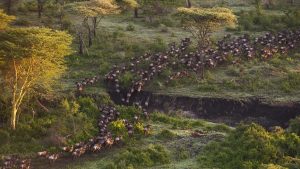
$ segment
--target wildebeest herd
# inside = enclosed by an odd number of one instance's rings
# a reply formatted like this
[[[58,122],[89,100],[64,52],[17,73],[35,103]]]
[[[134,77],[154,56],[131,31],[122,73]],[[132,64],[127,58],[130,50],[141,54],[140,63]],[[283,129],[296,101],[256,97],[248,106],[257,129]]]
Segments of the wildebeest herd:
[[[272,57],[278,54],[282,55],[286,54],[300,44],[300,29],[296,30],[286,30],[275,33],[267,33],[259,37],[252,39],[248,34],[238,37],[232,37],[231,35],[227,35],[213,46],[206,48],[196,49],[194,52],[190,47],[192,41],[188,38],[183,39],[177,47],[175,43],[171,43],[167,51],[153,54],[147,53],[141,56],[132,58],[129,64],[117,66],[115,65],[110,72],[106,74],[105,78],[109,88],[120,94],[121,97],[124,104],[134,103],[135,101],[133,96],[137,94],[158,75],[162,74],[163,71],[167,69],[171,69],[173,73],[166,79],[166,83],[168,83],[172,80],[188,76],[193,72],[198,75],[203,73],[205,69],[213,68],[220,64],[237,64],[244,59],[248,60],[254,58],[258,58],[264,60]],[[130,72],[134,77],[126,93],[120,92],[124,87],[121,86],[121,81],[122,77],[126,72]]]
[[[123,141],[123,137],[117,135],[113,136],[113,134],[109,131],[108,127],[110,123],[118,119],[123,121],[127,130],[129,137],[133,136],[134,132],[134,124],[139,122],[140,117],[134,115],[133,119],[119,119],[120,113],[115,107],[111,106],[104,106],[100,108],[101,114],[98,119],[97,124],[99,130],[97,136],[94,137],[84,142],[80,142],[70,146],[62,147],[62,152],[56,153],[52,153],[45,151],[38,152],[36,158],[40,158],[45,159],[51,164],[60,158],[66,157],[70,157],[77,158],[83,155],[83,154],[100,152],[101,150],[109,148],[114,145],[119,144]],[[22,159],[15,155],[5,157],[3,165],[1,169],[12,169],[16,168],[25,169],[29,169],[31,166],[31,159]],[[143,127],[144,134],[148,134],[150,130],[150,124]]]
[[[131,58],[130,63],[121,65],[114,65],[111,71],[105,75],[105,80],[110,90],[114,90],[114,92],[119,93],[124,104],[135,103],[141,108],[148,106],[149,100],[144,101],[144,103],[136,102],[133,97],[144,89],[145,85],[152,81],[155,77],[160,75],[165,69],[171,69],[173,73],[166,78],[166,84],[175,79],[188,76],[192,73],[201,74],[207,69],[215,67],[220,64],[237,64],[244,59],[253,59],[251,58],[267,59],[272,57],[277,54],[286,54],[295,48],[300,45],[300,29],[296,30],[287,30],[275,33],[267,33],[262,36],[253,39],[247,34],[240,37],[234,37],[227,35],[213,46],[203,49],[197,49],[191,52],[191,40],[188,38],[183,39],[179,45],[172,42],[166,52],[162,52],[153,54],[147,53],[141,56]],[[63,152],[57,153],[51,153],[46,151],[38,152],[38,156],[46,159],[51,163],[64,156],[71,156],[75,158],[79,157],[85,153],[98,152],[105,148],[109,147],[122,141],[122,136],[117,136],[113,137],[112,133],[108,130],[108,126],[111,122],[116,120],[120,115],[116,108],[111,106],[105,106],[100,109],[102,113],[98,120],[98,135],[85,142],[81,142],[68,147],[62,147]],[[22,159],[17,156],[9,156],[4,159],[2,169],[9,169],[14,168],[29,169],[31,159]],[[80,82],[76,82],[77,91],[80,93],[89,85],[93,85],[101,79],[98,75],[92,78],[87,78]],[[121,86],[121,78],[126,72],[130,72],[134,78],[126,92],[121,92],[126,88]],[[133,124],[139,120],[139,117],[134,117],[134,121],[123,119],[129,136],[133,134]],[[149,132],[150,126],[144,126],[144,133]],[[146,109],[143,109],[144,115],[148,116]]]

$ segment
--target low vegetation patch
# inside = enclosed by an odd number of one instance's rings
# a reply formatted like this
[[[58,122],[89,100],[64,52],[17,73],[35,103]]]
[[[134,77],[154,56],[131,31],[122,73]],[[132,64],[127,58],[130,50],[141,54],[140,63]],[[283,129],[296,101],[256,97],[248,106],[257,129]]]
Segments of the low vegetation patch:
[[[110,168],[122,169],[127,168],[140,168],[149,167],[157,165],[166,164],[170,163],[171,159],[170,153],[164,146],[156,144],[151,144],[144,148],[129,148],[122,152],[118,155],[114,157],[113,162],[113,163],[107,165],[105,168],[109,169]]]
[[[266,131],[264,128],[256,124],[251,124],[249,125],[244,125],[240,126],[227,137],[224,141],[218,142],[214,142],[210,144],[206,147],[204,151],[199,157],[199,165],[203,167],[214,167],[226,169],[238,168],[241,169],[253,169],[270,167],[285,168],[295,169],[300,167],[299,157],[300,153],[300,137],[294,133],[286,132],[283,129],[279,128],[271,132]]]

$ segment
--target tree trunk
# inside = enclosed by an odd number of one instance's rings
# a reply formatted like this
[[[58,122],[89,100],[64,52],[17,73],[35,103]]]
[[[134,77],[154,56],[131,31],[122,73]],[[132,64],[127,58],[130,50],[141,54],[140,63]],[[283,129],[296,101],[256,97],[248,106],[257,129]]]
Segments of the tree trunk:
[[[90,27],[88,27],[88,37],[89,47],[93,46],[92,45],[92,32]]]
[[[42,0],[37,0],[38,6],[37,4],[38,10],[38,17],[41,18],[43,10],[43,4]]]
[[[97,17],[93,17],[92,21],[93,19],[93,33],[94,37],[96,37],[97,23]]]
[[[79,54],[82,55],[83,55],[83,39],[81,31],[78,36],[79,38]]]
[[[6,2],[7,8],[7,14],[11,14],[12,0],[7,0],[7,4]]]
[[[191,8],[192,6],[191,1],[190,0],[186,0],[186,6],[187,8]]]
[[[13,131],[14,130],[16,129],[16,125],[17,111],[17,107],[16,103],[13,103],[11,111],[11,121],[10,125]]]
[[[138,8],[134,8],[134,18],[138,18]]]

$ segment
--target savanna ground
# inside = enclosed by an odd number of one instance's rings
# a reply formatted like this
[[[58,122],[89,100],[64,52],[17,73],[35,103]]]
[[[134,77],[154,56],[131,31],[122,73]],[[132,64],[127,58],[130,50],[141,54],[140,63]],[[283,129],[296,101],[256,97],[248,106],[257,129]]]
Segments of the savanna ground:
[[[180,20],[177,16],[170,15],[157,17],[150,23],[144,14],[140,13],[140,18],[133,18],[131,11],[117,15],[104,17],[101,21],[91,48],[85,43],[85,53],[82,57],[76,53],[78,46],[78,40],[71,26],[80,23],[82,18],[67,12],[64,21],[65,29],[75,36],[73,45],[74,53],[66,58],[67,70],[63,76],[55,86],[53,96],[46,104],[51,113],[41,111],[34,119],[28,109],[19,119],[19,129],[15,131],[0,129],[1,138],[0,155],[15,154],[20,154],[24,156],[33,156],[37,152],[45,149],[56,152],[61,144],[71,144],[94,135],[96,130],[96,116],[100,113],[96,105],[109,102],[105,86],[102,82],[87,88],[84,92],[103,96],[104,99],[95,101],[89,98],[74,98],[75,82],[90,77],[97,75],[103,76],[115,65],[126,62],[132,57],[143,54],[147,51],[154,52],[164,51],[170,42],[178,42],[183,38],[192,36],[182,28]],[[294,124],[287,130],[270,132],[253,124],[248,128],[238,127],[238,129],[221,124],[217,124],[198,119],[194,119],[183,114],[172,112],[168,114],[155,113],[143,123],[152,125],[150,136],[137,136],[136,138],[127,140],[124,145],[119,145],[98,154],[88,155],[75,160],[58,161],[52,165],[37,163],[36,168],[83,168],[87,169],[100,168],[151,168],[155,169],[164,168],[188,169],[199,168],[235,168],[259,168],[278,169],[283,166],[289,168],[296,168],[300,166],[299,158],[300,138],[295,133],[300,131],[293,128]],[[164,86],[164,78],[158,78],[150,85],[146,86],[146,90],[167,95],[174,95],[198,97],[220,97],[238,99],[252,96],[265,98],[269,101],[299,102],[300,96],[300,56],[299,49],[295,49],[292,54],[285,56],[278,56],[266,61],[257,60],[245,61],[237,65],[226,65],[206,71],[205,78],[200,80],[194,77],[178,80],[168,86]],[[275,31],[287,28],[294,24],[300,26],[300,16],[291,23],[285,22],[278,22],[278,18],[286,16],[280,7],[264,10],[264,15],[260,17],[255,14],[255,7],[244,1],[239,0],[221,1],[202,1],[194,0],[193,4],[206,7],[217,6],[224,6],[232,9],[239,18],[239,26],[234,29],[224,29],[213,34],[211,38],[215,41],[229,33],[237,36],[247,33],[254,37],[269,31]],[[38,19],[36,13],[29,4],[18,8],[15,12],[17,19],[14,24],[20,26],[42,26],[57,28],[58,21],[55,11],[50,7],[46,9],[41,19]],[[203,131],[204,135],[200,137],[192,137],[192,133],[196,130]],[[72,138],[68,139],[60,138],[72,132]],[[263,153],[253,147],[266,147]],[[243,148],[238,152],[233,149],[236,145]],[[247,144],[253,150],[249,156]],[[234,158],[236,156],[244,157],[245,161]],[[226,160],[236,164],[225,164]],[[260,138],[264,141],[257,140],[253,138]],[[235,145],[232,140],[236,140]],[[300,8],[296,6],[291,8]]]

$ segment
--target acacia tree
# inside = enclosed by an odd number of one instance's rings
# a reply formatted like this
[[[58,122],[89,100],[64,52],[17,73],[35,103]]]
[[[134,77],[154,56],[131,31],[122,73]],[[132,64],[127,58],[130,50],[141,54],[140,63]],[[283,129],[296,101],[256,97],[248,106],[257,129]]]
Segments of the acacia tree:
[[[92,41],[93,35],[96,36],[96,31],[99,24],[102,18],[107,15],[116,14],[120,12],[119,7],[115,2],[114,0],[89,0],[91,1],[86,1],[82,2],[74,3],[71,5],[71,9],[83,16],[83,20],[82,24],[88,31],[88,38],[89,46],[92,46]],[[78,36],[81,37],[83,33],[80,31],[78,31]],[[91,23],[93,24],[91,26],[90,22]]]
[[[135,10],[134,11],[134,18],[138,18],[138,12],[139,4],[137,0],[116,0],[117,3],[118,1],[118,5],[119,3],[121,7],[125,9],[127,8]]]
[[[143,10],[144,14],[145,13],[149,20],[149,22],[152,22],[154,17],[159,16],[164,16],[169,12],[171,7],[177,7],[179,3],[179,0],[140,0],[140,5]]]
[[[178,8],[178,13],[182,18],[183,23],[185,27],[192,35],[197,41],[200,48],[205,47],[209,44],[210,44],[210,36],[212,32],[217,30],[221,28],[223,26],[233,26],[236,24],[237,20],[236,16],[233,13],[230,9],[217,7],[215,8],[187,8],[182,7]]]
[[[65,32],[52,30],[45,28],[38,28],[32,27],[30,28],[8,28],[3,31],[0,31],[0,61],[5,64],[0,64],[0,69],[3,76],[3,83],[0,84],[2,89],[7,92],[2,93],[10,105],[10,125],[13,130],[16,129],[17,117],[20,112],[21,114],[20,108],[24,100],[24,97],[28,95],[33,89],[40,89],[48,86],[54,82],[54,79],[58,77],[63,72],[64,68],[63,62],[65,56],[71,53],[70,46],[72,39],[70,35]]]

